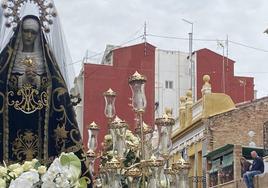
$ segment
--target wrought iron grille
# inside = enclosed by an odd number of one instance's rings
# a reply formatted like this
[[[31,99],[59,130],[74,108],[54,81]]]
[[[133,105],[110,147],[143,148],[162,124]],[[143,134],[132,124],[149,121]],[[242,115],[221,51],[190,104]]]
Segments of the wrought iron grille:
[[[192,176],[190,177],[189,178],[189,188],[199,188],[203,187],[201,188],[206,188],[206,177],[204,176]]]

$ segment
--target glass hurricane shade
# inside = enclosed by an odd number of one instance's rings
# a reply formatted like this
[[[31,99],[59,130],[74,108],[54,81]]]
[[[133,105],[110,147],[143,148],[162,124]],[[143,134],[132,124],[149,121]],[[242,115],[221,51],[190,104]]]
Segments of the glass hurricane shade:
[[[106,117],[111,119],[112,118],[114,117],[116,113],[115,109],[115,105],[116,93],[111,89],[107,90],[109,91],[104,92],[105,105],[104,113]]]
[[[136,82],[132,82],[130,85],[132,93],[132,105],[133,109],[138,111],[141,110],[145,110],[147,101],[146,103],[145,88],[145,83],[140,81]]]
[[[94,151],[97,149],[97,139],[99,131],[99,129],[96,123],[94,122],[93,122],[89,125],[88,132],[89,137],[88,142],[88,148]]]

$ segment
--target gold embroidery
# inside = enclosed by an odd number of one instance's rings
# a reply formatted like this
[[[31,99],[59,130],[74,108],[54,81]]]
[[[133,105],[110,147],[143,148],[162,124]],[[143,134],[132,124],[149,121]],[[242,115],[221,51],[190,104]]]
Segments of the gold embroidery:
[[[30,131],[28,130],[22,133],[20,133],[20,129],[17,133],[17,137],[14,141],[12,147],[12,151],[14,156],[19,160],[31,160],[37,156],[38,152],[38,146],[39,148],[38,141],[38,136]]]
[[[50,80],[46,77],[42,77],[41,80],[41,88],[39,89],[43,90],[47,89],[51,83],[50,84]]]
[[[40,110],[44,107],[47,107],[48,105],[48,96],[46,92],[42,92],[38,97],[39,91],[35,89],[29,84],[25,84],[22,88],[17,91],[17,95],[20,96],[20,101],[18,100],[15,101],[11,98],[14,96],[14,92],[13,91],[9,91],[8,94],[8,98],[12,100],[8,100],[8,105],[10,106],[14,106],[15,109],[21,111],[26,114],[30,114],[36,112],[34,111]]]
[[[69,119],[67,114],[66,111],[66,110],[62,104],[58,106],[55,105],[55,101],[53,100],[52,99],[52,104],[53,110],[59,113],[62,113],[62,115],[59,119],[60,122],[61,120],[63,125],[64,123],[64,125],[68,123],[72,126],[74,126],[74,122],[73,122]],[[58,88],[54,90],[52,94],[52,98],[57,97],[57,101],[58,99],[60,102],[60,97],[66,95],[64,94],[68,94],[68,93],[67,89],[62,87],[58,87]]]
[[[54,135],[56,143],[56,146],[58,150],[63,151],[65,150],[66,140],[68,138],[67,134],[68,136],[69,131],[66,131],[65,126],[65,125],[60,126],[59,123],[56,129],[54,129]]]
[[[58,126],[54,131],[56,139],[59,140],[66,139],[67,137],[68,131],[65,130],[65,126],[64,124],[61,128],[58,124]]]

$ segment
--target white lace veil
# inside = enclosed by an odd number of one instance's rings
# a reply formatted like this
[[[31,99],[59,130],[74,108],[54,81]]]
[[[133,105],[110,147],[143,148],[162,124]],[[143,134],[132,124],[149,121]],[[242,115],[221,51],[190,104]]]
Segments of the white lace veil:
[[[64,35],[59,18],[58,14],[57,16],[52,18],[53,22],[53,24],[49,26],[50,30],[49,34],[43,31],[42,31],[44,34],[48,44],[60,68],[62,74],[64,78],[69,90],[73,83],[71,82],[74,78],[74,70],[72,64],[72,60],[70,54]],[[4,49],[14,33],[12,28],[11,27],[9,28],[5,26],[7,19],[4,15],[4,11],[2,7],[0,7],[0,53]],[[20,17],[22,18],[27,15],[33,15],[39,17],[39,10],[37,6],[31,2],[28,1],[28,2],[24,4],[21,8],[20,13]]]

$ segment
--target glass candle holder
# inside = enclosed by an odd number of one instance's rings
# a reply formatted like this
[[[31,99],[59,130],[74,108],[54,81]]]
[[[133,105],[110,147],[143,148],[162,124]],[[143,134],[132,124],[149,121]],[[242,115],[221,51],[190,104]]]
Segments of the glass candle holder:
[[[99,131],[99,126],[93,121],[88,127],[88,133],[89,137],[88,142],[88,149],[95,151],[96,151],[97,147],[97,139]]]
[[[105,92],[103,94],[105,101],[105,106],[104,113],[106,117],[110,120],[114,117],[116,113],[115,106],[116,92],[114,92],[111,88],[109,89]]]
[[[147,104],[146,99],[145,93],[145,89],[146,77],[140,74],[136,71],[129,79],[129,84],[131,88],[132,94],[132,106],[134,110],[134,111],[139,112],[144,112]]]

